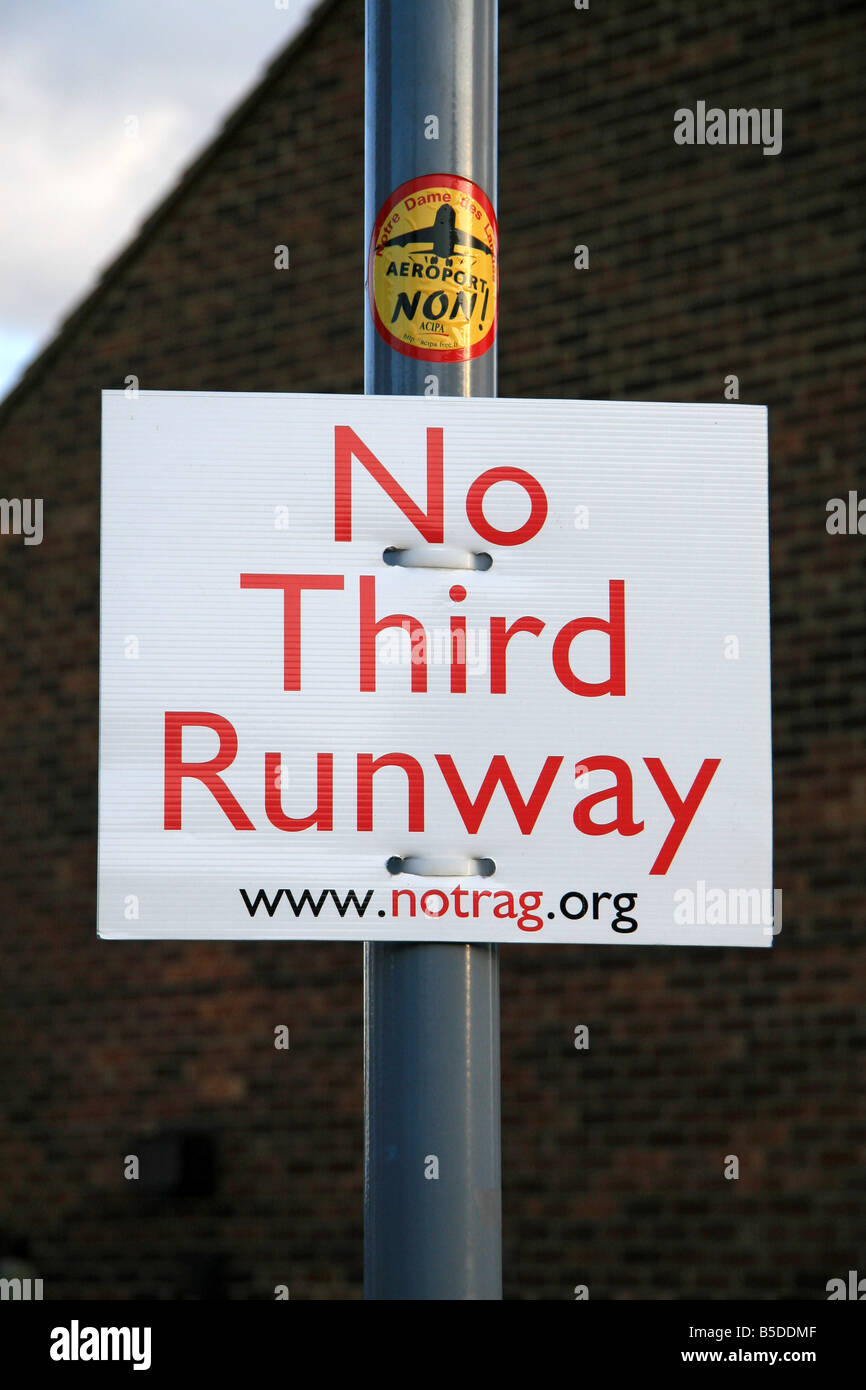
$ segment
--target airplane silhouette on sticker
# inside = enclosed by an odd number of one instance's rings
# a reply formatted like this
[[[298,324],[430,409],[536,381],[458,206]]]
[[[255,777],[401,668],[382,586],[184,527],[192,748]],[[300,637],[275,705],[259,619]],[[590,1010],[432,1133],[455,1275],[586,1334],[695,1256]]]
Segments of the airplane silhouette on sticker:
[[[477,249],[492,255],[490,248],[484,242],[470,234],[463,233],[456,228],[456,215],[452,206],[443,206],[438,209],[433,224],[428,227],[416,229],[393,237],[382,243],[381,249],[392,246],[404,246],[416,242],[431,242],[433,254],[444,259],[451,259],[457,246]]]

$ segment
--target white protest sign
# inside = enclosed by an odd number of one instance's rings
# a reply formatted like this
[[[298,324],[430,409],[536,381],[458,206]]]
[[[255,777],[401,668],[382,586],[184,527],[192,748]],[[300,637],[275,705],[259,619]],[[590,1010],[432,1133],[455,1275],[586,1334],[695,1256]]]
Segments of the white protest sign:
[[[114,391],[103,396],[99,870],[98,934],[113,938],[279,938],[767,945],[772,944],[771,797],[766,410],[754,406],[259,394]],[[421,560],[491,556],[487,570],[385,563],[391,546]]]

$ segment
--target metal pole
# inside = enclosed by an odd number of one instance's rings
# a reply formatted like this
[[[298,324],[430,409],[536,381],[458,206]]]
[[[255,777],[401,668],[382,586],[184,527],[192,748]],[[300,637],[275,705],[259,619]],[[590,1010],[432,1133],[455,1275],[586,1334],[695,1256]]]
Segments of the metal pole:
[[[365,948],[365,1298],[377,1300],[501,1299],[501,1204],[499,1075],[499,963],[496,945],[366,943]],[[403,183],[427,175],[456,175],[477,185],[496,207],[497,0],[367,0],[366,71],[366,242],[368,247],[379,210]],[[494,396],[496,389],[495,345],[466,361],[408,355],[392,346],[374,325],[368,299],[365,322],[365,392],[373,394],[424,395],[434,374],[441,394]],[[436,1156],[439,1178],[425,1179],[426,1159]]]

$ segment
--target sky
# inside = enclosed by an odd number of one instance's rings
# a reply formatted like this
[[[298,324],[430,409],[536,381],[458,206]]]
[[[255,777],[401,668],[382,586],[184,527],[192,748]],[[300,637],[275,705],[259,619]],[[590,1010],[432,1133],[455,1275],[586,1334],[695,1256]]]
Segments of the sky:
[[[0,400],[24,370],[172,186],[315,8],[315,0],[38,0],[3,0],[0,39]]]

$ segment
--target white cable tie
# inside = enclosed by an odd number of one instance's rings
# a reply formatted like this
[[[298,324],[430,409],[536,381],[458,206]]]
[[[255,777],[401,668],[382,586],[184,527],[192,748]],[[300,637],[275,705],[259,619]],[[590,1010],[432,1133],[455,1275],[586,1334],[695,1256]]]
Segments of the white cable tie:
[[[410,855],[401,859],[397,855],[388,861],[389,871],[396,873],[405,873],[417,876],[459,878],[480,876],[489,877],[495,870],[495,863],[489,859],[455,855]]]
[[[492,564],[492,557],[486,552],[475,553],[453,546],[428,544],[405,548],[389,547],[382,556],[387,564],[404,567],[417,567],[456,570],[487,570]]]

